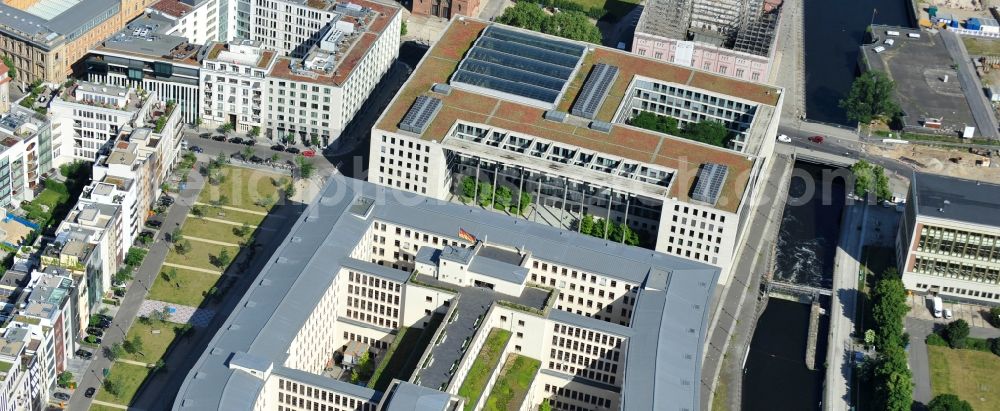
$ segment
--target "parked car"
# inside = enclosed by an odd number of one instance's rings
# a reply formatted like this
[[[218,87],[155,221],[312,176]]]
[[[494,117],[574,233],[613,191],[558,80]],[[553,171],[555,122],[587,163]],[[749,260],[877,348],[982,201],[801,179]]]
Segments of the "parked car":
[[[786,143],[790,143],[792,141],[791,138],[784,134],[781,134],[777,136],[777,140],[780,142]]]
[[[66,401],[70,400],[70,395],[66,393],[61,392],[57,392],[53,394],[54,398],[61,401]]]
[[[104,332],[103,331],[103,330],[97,327],[91,327],[86,330],[89,335],[92,335],[96,337],[103,337]]]
[[[114,318],[109,315],[105,314],[98,314],[98,316],[102,322],[106,322],[105,321],[110,323],[113,319]]]
[[[191,146],[189,150],[192,152],[197,153],[203,153],[204,151],[201,147],[197,146]]]
[[[247,138],[242,141],[242,144],[249,146],[255,146],[256,144],[256,143],[255,139],[251,138]]]
[[[301,151],[298,148],[294,147],[290,147],[285,150],[285,151],[293,154],[297,154]]]
[[[810,141],[818,144],[823,142],[825,137],[818,135],[815,136],[809,137],[808,140]]]
[[[229,138],[228,141],[230,143],[239,144],[243,144],[244,140],[242,138],[238,137],[231,137],[233,138]]]
[[[953,316],[952,310],[947,308],[943,310],[943,314],[945,319],[951,319]]]
[[[157,220],[147,220],[145,224],[146,226],[154,228],[158,228],[162,226],[162,222]]]
[[[90,388],[87,388],[84,394],[86,398],[92,398],[96,392],[96,388],[92,387],[88,387]]]
[[[109,328],[111,324],[111,322],[110,320],[102,319],[97,326],[98,327],[101,329],[105,329],[105,330]]]
[[[285,146],[278,144],[270,146],[272,147],[269,148],[274,151],[280,151],[278,152],[285,151]]]
[[[251,159],[247,160],[250,161],[252,163],[261,163],[265,160],[264,159],[255,155],[249,158]]]
[[[226,141],[226,137],[222,135],[216,135],[212,137],[212,140],[222,142]]]
[[[88,359],[92,358],[93,354],[89,351],[81,349],[79,349],[74,353],[79,357],[84,359]]]
[[[200,138],[206,139],[211,138],[211,133],[202,133],[197,136]]]
[[[306,151],[302,151],[302,155],[306,157],[313,157],[316,155],[316,151],[314,150],[304,150]]]
[[[165,195],[160,198],[160,204],[167,206],[169,206],[173,204],[175,200],[171,197],[167,195]]]

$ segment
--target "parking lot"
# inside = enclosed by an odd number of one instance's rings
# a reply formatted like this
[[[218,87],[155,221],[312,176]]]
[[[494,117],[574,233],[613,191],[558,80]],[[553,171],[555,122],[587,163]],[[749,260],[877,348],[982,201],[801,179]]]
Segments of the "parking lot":
[[[907,302],[910,307],[908,316],[919,319],[944,324],[958,319],[962,319],[969,323],[970,326],[984,328],[994,328],[986,319],[990,307],[972,304],[952,302],[945,300],[943,304],[944,309],[951,310],[953,317],[949,319],[943,317],[939,318],[934,318],[932,310],[932,304],[929,297],[913,294],[908,296]]]

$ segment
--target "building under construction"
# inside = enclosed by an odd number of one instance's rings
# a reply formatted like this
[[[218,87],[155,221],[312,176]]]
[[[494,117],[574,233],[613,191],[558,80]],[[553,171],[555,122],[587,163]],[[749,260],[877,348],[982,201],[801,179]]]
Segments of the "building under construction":
[[[632,49],[639,54],[747,80],[766,81],[778,28],[779,18],[782,4],[780,0],[648,0],[638,23]]]

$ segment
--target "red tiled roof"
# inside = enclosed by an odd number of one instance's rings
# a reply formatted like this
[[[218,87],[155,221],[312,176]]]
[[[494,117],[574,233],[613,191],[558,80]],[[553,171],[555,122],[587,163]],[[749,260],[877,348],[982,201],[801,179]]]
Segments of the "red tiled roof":
[[[176,0],[160,0],[149,7],[172,17],[180,17],[185,15],[191,11],[192,7],[189,5]]]

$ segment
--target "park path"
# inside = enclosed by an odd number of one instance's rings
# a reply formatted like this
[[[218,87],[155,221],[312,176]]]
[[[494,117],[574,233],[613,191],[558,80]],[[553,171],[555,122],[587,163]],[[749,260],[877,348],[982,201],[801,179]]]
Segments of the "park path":
[[[234,211],[244,212],[263,216],[267,216],[268,214],[267,212],[263,212],[242,208],[227,206],[215,205],[199,202],[195,202],[196,205],[200,205],[219,208]]]
[[[240,245],[231,243],[213,240],[185,235],[184,238],[187,239],[207,243],[217,245],[225,246],[240,247]]]
[[[127,410],[128,408],[129,407],[113,403],[106,402],[95,399],[91,401],[95,404],[97,404],[113,408]]]
[[[150,364],[142,362],[131,360],[118,358],[115,362],[119,362],[133,365],[145,367],[149,368]]]
[[[196,267],[179,264],[164,262],[162,266],[167,266],[169,267],[185,269],[205,273],[217,275],[217,276],[223,274],[219,271],[212,270]]]

